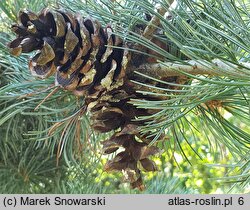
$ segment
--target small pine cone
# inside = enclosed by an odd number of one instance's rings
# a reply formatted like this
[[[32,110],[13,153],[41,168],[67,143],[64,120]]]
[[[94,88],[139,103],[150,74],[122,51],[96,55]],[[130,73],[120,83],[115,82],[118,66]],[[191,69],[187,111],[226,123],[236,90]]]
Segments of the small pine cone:
[[[61,10],[52,10],[45,8],[38,14],[26,10],[19,12],[19,24],[12,25],[12,30],[17,34],[17,38],[8,44],[12,54],[17,56],[23,53],[28,53],[36,50],[36,54],[29,60],[29,69],[33,75],[43,79],[55,74],[55,84],[73,92],[75,94],[81,96],[90,94],[94,95],[109,88],[115,81],[124,76],[124,71],[126,67],[126,62],[124,62],[126,54],[122,49],[112,47],[122,47],[123,43],[121,39],[113,35],[111,27],[102,28],[99,22],[89,17],[83,19],[80,15],[74,15],[69,12]]]

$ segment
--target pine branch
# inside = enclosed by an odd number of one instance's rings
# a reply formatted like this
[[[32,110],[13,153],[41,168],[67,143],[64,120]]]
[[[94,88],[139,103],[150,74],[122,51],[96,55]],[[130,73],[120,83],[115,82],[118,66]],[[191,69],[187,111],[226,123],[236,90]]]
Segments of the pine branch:
[[[239,62],[239,65],[234,64],[218,59],[214,59],[210,62],[203,60],[196,60],[198,61],[192,60],[188,61],[184,64],[173,63],[173,62],[156,63],[151,64],[151,63],[144,64],[136,68],[136,67],[131,70],[132,72],[135,71],[160,79],[160,78],[164,78],[172,76],[179,76],[184,74],[199,75],[223,76],[235,76],[238,78],[245,78],[250,75],[249,71],[250,67],[250,63],[243,62]]]

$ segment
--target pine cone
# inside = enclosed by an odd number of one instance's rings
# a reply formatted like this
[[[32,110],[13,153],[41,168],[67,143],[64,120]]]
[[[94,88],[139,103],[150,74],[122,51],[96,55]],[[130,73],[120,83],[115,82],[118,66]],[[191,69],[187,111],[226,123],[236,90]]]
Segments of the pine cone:
[[[57,10],[44,9],[37,15],[30,11],[21,11],[19,15],[20,24],[16,24],[12,26],[12,30],[18,35],[17,39],[8,44],[12,54],[17,56],[23,53],[28,53],[34,50],[38,52],[33,56],[29,62],[29,69],[33,75],[43,79],[55,74],[55,83],[64,88],[71,91],[75,94],[80,96],[99,93],[110,87],[112,83],[120,78],[126,66],[122,59],[126,59],[123,50],[111,47],[114,46],[121,47],[123,44],[122,40],[112,34],[112,30],[110,27],[102,28],[99,22],[89,17],[84,19],[78,15],[75,16],[68,12]]]
[[[130,82],[127,73],[127,67],[130,60],[130,55],[127,50],[124,50],[120,47],[126,48],[126,43],[112,33],[112,28],[108,26],[103,28],[98,21],[90,17],[84,18],[62,10],[52,10],[45,8],[38,14],[25,10],[20,12],[19,17],[19,23],[12,26],[12,30],[17,34],[17,38],[8,44],[12,54],[17,56],[23,53],[28,53],[36,50],[36,54],[29,60],[29,68],[32,74],[37,77],[43,79],[55,74],[55,84],[70,91],[77,96],[84,96],[86,105],[91,114],[92,126],[96,131],[103,132],[108,132],[114,130],[115,134],[109,139],[103,142],[103,149],[105,154],[109,154],[115,152],[120,148],[124,148],[124,151],[117,154],[112,160],[108,161],[105,167],[106,172],[116,170],[124,172],[126,179],[130,182],[132,187],[142,189],[144,188],[141,175],[140,167],[147,171],[153,171],[157,170],[155,163],[148,158],[160,151],[154,146],[148,146],[148,141],[140,135],[138,127],[146,123],[142,121],[138,122],[133,118],[152,114],[152,110],[139,109],[127,103],[132,98],[145,98],[145,96],[136,93],[134,85]],[[136,137],[143,141],[137,141]]]

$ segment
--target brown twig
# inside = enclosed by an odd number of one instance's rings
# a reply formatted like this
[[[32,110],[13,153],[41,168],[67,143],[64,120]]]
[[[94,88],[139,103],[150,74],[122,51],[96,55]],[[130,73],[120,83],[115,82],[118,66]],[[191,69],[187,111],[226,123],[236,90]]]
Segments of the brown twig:
[[[159,16],[160,15],[163,16],[164,16],[170,6],[174,1],[175,0],[168,0],[168,8],[166,7],[161,6],[158,10],[157,12],[159,15],[157,15],[156,14],[152,17],[150,21],[142,33],[140,33],[141,38],[147,40],[152,40],[155,35],[157,31],[157,29],[161,22]],[[141,54],[135,52],[146,52],[148,48],[142,44],[138,43],[135,44],[130,47],[133,48],[135,51],[132,56],[133,57],[132,61],[133,60],[130,64],[132,66],[137,66],[144,62],[145,58],[146,57]]]
[[[145,38],[149,40],[151,40],[153,37],[157,29],[158,28],[156,27],[160,25],[160,20],[158,16],[156,15],[154,15],[151,20],[147,27],[145,29],[142,35]],[[168,10],[164,7],[160,7],[158,10],[158,13],[163,16],[164,16],[167,11]],[[168,4],[170,8],[171,4],[175,1],[173,0],[169,0],[168,3]]]
[[[57,87],[47,95],[35,108],[34,110],[36,111],[46,100],[56,92],[58,91],[59,87]]]
[[[34,95],[36,95],[47,91],[54,88],[55,86],[55,84],[50,85],[49,87],[37,90],[20,96],[19,95],[18,99],[21,99],[33,96]]]

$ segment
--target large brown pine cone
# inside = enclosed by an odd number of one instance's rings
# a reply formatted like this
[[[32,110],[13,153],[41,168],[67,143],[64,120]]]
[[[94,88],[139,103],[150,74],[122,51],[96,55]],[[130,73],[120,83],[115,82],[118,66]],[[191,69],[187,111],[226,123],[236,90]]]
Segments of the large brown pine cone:
[[[19,15],[19,23],[12,26],[12,30],[17,34],[17,38],[8,44],[12,54],[18,56],[22,53],[37,52],[29,61],[29,68],[33,76],[43,79],[55,74],[55,84],[72,92],[78,96],[84,96],[86,105],[91,114],[92,126],[96,131],[103,132],[115,131],[114,135],[109,139],[102,142],[104,153],[108,154],[116,152],[116,156],[106,164],[105,169],[107,171],[119,170],[123,172],[133,188],[144,189],[140,169],[141,168],[147,171],[153,171],[157,170],[155,163],[148,158],[160,151],[154,146],[147,146],[150,141],[140,135],[138,127],[146,122],[133,120],[137,117],[152,114],[153,110],[147,110],[139,109],[127,103],[132,98],[143,98],[144,96],[137,93],[127,74],[127,68],[130,58],[128,51],[124,50],[126,46],[123,40],[113,34],[111,27],[101,27],[100,23],[90,17],[84,18],[66,11],[60,10],[51,10],[47,8],[36,14],[27,10],[21,11]],[[117,152],[118,148],[123,148],[122,152]]]

